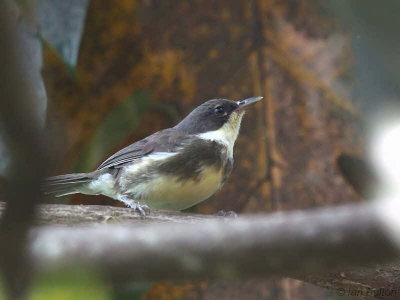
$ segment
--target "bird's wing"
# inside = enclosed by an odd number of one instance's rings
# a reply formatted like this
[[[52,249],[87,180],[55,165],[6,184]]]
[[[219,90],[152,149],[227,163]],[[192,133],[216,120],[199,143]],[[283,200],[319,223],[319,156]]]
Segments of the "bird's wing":
[[[132,163],[141,158],[151,153],[166,152],[175,152],[177,148],[181,147],[190,140],[190,136],[189,136],[183,132],[173,128],[169,128],[155,133],[122,149],[111,156],[98,167],[98,170],[112,167],[119,168],[127,164]]]

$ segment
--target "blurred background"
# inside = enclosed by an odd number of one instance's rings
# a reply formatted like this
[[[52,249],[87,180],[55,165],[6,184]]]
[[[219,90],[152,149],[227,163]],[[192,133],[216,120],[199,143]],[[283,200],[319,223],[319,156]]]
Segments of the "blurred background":
[[[63,155],[54,174],[91,171],[113,152],[158,130],[173,126],[197,105],[212,98],[226,98],[237,100],[261,94],[265,100],[248,110],[235,149],[235,166],[232,174],[222,191],[189,211],[211,214],[221,210],[232,210],[238,213],[261,213],[340,204],[351,201],[363,201],[348,184],[338,170],[337,157],[344,153],[368,157],[371,140],[384,124],[395,119],[399,108],[400,44],[398,37],[400,3],[395,0],[378,1],[292,0],[233,0],[229,1],[203,0],[180,1],[132,0],[21,0],[16,2],[15,16],[26,51],[27,76],[35,78],[40,101],[37,105],[37,117],[58,136]],[[78,281],[74,276],[56,274],[39,280],[36,286],[33,299],[170,299],[335,299],[335,293],[292,279],[261,279],[227,282],[183,282],[133,283],[128,286],[117,286],[86,272]],[[100,196],[77,195],[69,198],[47,199],[54,203],[121,205],[116,201]],[[0,173],[7,178],[8,156],[6,147],[0,142]]]

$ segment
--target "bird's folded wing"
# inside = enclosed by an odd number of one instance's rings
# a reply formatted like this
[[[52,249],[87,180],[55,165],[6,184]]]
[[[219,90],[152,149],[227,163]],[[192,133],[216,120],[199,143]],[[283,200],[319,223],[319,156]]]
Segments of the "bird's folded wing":
[[[155,133],[122,149],[111,156],[98,167],[98,170],[114,167],[115,168],[120,168],[127,164],[133,163],[143,157],[152,153],[165,152],[173,153],[174,152],[195,137],[190,136],[179,130],[173,128],[169,128]]]

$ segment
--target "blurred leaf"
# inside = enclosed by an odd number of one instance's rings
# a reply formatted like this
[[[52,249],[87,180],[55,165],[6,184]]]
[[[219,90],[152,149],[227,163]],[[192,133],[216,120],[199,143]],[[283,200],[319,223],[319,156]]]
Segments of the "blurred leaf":
[[[371,199],[376,191],[383,186],[383,182],[369,161],[360,157],[355,155],[345,154],[341,154],[337,160],[337,164],[340,171],[344,178],[353,188],[357,193],[365,199]]]
[[[39,27],[39,32],[47,43],[57,50],[64,62],[71,67],[75,67],[77,60],[79,47],[83,30],[84,22],[89,2],[89,0],[71,0],[67,1],[59,0],[40,0],[35,2],[37,3],[37,11]]]
[[[91,171],[109,154],[129,136],[134,128],[138,125],[141,118],[149,109],[151,105],[148,100],[149,96],[147,92],[143,91],[137,91],[134,95],[115,107],[109,114],[97,130],[96,134],[84,149],[77,162],[74,169],[76,171]]]

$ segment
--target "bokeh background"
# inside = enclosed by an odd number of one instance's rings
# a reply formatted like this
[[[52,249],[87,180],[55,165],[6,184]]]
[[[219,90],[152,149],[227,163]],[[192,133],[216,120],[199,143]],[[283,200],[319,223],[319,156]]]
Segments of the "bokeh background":
[[[381,3],[373,0],[354,1],[282,0],[221,1],[211,0],[174,1],[138,0],[39,0],[35,1],[19,1],[22,38],[31,44],[28,60],[32,65],[33,77],[40,69],[44,83],[38,81],[38,92],[43,93],[38,114],[56,134],[63,154],[55,174],[91,171],[113,152],[158,130],[174,125],[197,105],[211,98],[226,98],[237,100],[256,95],[264,96],[264,100],[247,111],[235,149],[235,166],[232,174],[222,191],[189,211],[211,214],[221,210],[232,210],[239,213],[263,213],[338,204],[361,200],[339,173],[335,159],[344,152],[364,156],[368,152],[369,132],[381,122],[397,113],[400,71],[398,56],[400,45],[398,37],[400,3],[390,0]],[[260,279],[225,282],[185,282],[133,283],[127,286],[107,284],[91,275],[82,276],[88,280],[77,280],[92,288],[97,299],[334,299],[334,293],[291,279]],[[50,286],[55,286],[54,298],[69,295],[72,286],[79,288],[80,284],[67,276],[58,281],[56,275],[37,292],[37,299],[48,299]],[[77,195],[69,198],[47,200],[58,203],[120,205],[116,201],[100,196]],[[7,174],[6,149],[0,166],[3,174]],[[64,290],[60,282],[70,282]]]

